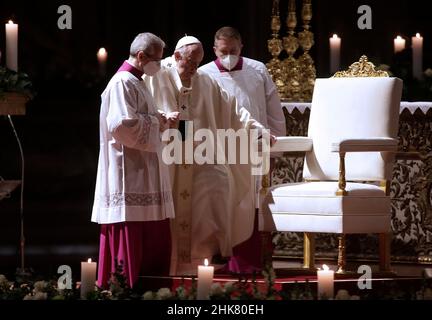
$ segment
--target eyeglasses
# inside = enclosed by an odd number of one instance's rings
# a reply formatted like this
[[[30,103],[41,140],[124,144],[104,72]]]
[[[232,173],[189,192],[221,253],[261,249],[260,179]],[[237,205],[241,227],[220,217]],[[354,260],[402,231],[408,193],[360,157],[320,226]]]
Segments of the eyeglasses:
[[[144,53],[145,57],[151,61],[154,61],[160,63],[162,59],[162,58],[155,59],[149,56]]]
[[[190,58],[181,58],[181,61],[184,61],[185,64],[192,67],[196,68],[198,67],[200,63],[195,61]]]

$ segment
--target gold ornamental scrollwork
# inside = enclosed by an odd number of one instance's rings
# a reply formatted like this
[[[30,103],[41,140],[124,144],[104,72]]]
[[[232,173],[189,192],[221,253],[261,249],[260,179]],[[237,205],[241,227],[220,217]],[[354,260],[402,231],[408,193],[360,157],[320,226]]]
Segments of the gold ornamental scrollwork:
[[[297,26],[296,4],[296,0],[289,0],[288,5],[288,11],[286,20],[287,30],[287,35],[281,40],[279,37],[280,24],[279,5],[279,0],[274,0],[273,4],[271,24],[272,34],[272,39],[268,40],[268,47],[269,51],[272,55],[272,59],[267,63],[267,67],[278,89],[282,101],[311,101],[316,75],[316,71],[312,57],[309,55],[309,51],[314,44],[314,36],[310,29],[309,25],[312,18],[312,6],[310,0],[303,0],[301,16],[303,23],[303,29],[296,37],[295,30]],[[278,59],[282,50],[286,51],[288,57],[282,60]],[[303,52],[298,59],[295,56],[300,47]]]
[[[375,65],[371,62],[369,62],[366,55],[362,55],[359,60],[359,61],[354,63],[349,66],[348,70],[336,72],[333,77],[337,78],[346,77],[389,77],[389,74],[387,72],[380,70],[376,70]]]
[[[267,41],[268,49],[273,58],[266,64],[266,66],[274,81],[278,90],[279,95],[283,96],[285,88],[284,73],[285,73],[283,64],[278,58],[283,49],[282,42],[278,35],[281,25],[280,26],[279,7],[279,0],[274,0],[273,3],[271,22],[272,38]]]

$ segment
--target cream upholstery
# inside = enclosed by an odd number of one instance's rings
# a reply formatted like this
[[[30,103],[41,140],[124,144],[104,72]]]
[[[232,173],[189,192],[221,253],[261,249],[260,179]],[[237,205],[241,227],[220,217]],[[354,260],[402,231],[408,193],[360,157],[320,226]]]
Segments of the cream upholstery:
[[[307,138],[294,137],[280,138],[271,151],[306,151],[303,175],[305,182],[272,186],[267,192],[261,205],[260,226],[261,230],[270,230],[300,232],[320,232],[344,234],[351,233],[376,233],[385,234],[390,232],[390,200],[388,191],[383,188],[391,177],[394,160],[394,153],[397,149],[397,140],[399,109],[402,89],[402,81],[396,78],[382,77],[342,78],[316,79],[314,90]],[[345,156],[345,172],[346,184],[345,191],[341,194],[340,173],[340,155]],[[359,183],[365,181],[377,181],[378,183]]]
[[[379,186],[357,183],[347,183],[348,196],[343,197],[335,195],[338,189],[338,182],[315,182],[311,183],[293,183],[274,188],[271,193],[274,201],[269,200],[269,208],[273,217],[274,225],[265,226],[268,230],[273,228],[285,231],[310,232],[341,233],[378,233],[390,231],[390,200]]]
[[[315,85],[313,96],[311,113],[309,123],[308,135],[313,141],[313,152],[306,154],[303,177],[307,179],[320,180],[337,180],[339,175],[339,155],[331,152],[330,145],[343,139],[361,139],[379,137],[396,138],[397,134],[402,82],[396,78],[372,77],[374,78],[341,78],[317,79]],[[390,178],[392,169],[391,160],[385,154],[375,153],[352,153],[346,155],[346,180],[381,180]]]

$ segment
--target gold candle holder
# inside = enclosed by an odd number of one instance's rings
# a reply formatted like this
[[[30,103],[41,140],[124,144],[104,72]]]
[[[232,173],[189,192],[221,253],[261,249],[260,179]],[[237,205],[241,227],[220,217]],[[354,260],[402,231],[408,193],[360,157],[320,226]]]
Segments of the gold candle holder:
[[[279,37],[280,26],[279,4],[279,0],[273,0],[271,27],[272,31],[272,38],[268,40],[268,49],[273,58],[267,63],[267,67],[278,89],[281,100],[286,101],[311,101],[316,75],[316,71],[313,60],[309,54],[309,51],[314,44],[314,36],[310,29],[309,25],[312,18],[312,6],[310,0],[304,0],[302,8],[303,31],[296,37],[295,32],[297,25],[296,4],[295,0],[289,0],[288,5],[288,13],[286,21],[287,27],[287,36],[283,38],[283,42]],[[287,51],[288,57],[282,61],[278,58],[282,50]],[[302,48],[303,54],[297,59],[294,57],[300,46]]]
[[[281,62],[278,57],[282,51],[282,41],[279,37],[279,31],[281,26],[280,22],[279,7],[279,0],[274,0],[273,3],[271,22],[272,38],[267,41],[268,50],[272,56],[272,58],[266,65],[269,72],[272,76],[274,82],[278,90],[280,96],[284,96],[284,89],[285,85],[284,80],[284,73],[283,66]]]

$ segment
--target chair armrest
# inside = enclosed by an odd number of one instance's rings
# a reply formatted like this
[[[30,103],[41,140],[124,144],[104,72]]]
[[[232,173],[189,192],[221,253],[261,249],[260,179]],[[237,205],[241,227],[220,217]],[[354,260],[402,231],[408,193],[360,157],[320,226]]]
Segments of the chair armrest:
[[[388,138],[369,138],[365,139],[345,139],[338,142],[333,142],[331,145],[331,151],[334,152],[393,152],[397,151],[398,143],[398,139]]]
[[[313,141],[310,137],[294,136],[285,136],[283,137],[277,137],[276,143],[272,146],[270,152],[301,152],[312,151]]]

